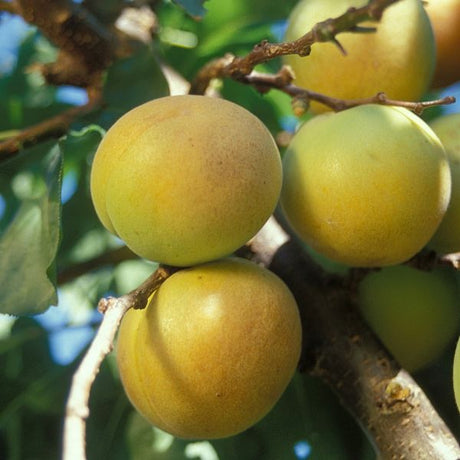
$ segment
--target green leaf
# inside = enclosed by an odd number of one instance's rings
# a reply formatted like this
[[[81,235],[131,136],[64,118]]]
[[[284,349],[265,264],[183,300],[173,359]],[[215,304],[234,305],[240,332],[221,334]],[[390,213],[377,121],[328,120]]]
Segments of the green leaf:
[[[30,458],[41,460],[59,458],[61,430],[64,411],[64,406],[73,369],[56,365],[52,360],[49,351],[47,331],[32,318],[22,317],[15,322],[9,339],[0,340],[0,388],[0,431],[4,437],[0,442],[0,458],[15,460]],[[10,344],[13,340],[14,346]]]
[[[91,12],[96,18],[104,24],[108,24],[112,25],[117,19],[122,11],[126,6],[125,0],[105,0],[102,2],[99,0],[85,0],[84,4],[85,8]]]
[[[18,315],[42,312],[57,301],[56,291],[54,283],[55,269],[55,261],[60,239],[60,194],[62,166],[62,159],[59,149],[55,146],[41,159],[36,162],[24,163],[24,158],[35,159],[34,155],[29,151],[9,162],[8,167],[14,169],[14,163],[23,164],[24,168],[18,170],[11,183],[11,187],[20,204],[14,217],[0,237],[0,286],[0,312]]]
[[[62,239],[58,260],[60,268],[64,268],[68,265],[95,257],[114,245],[115,238],[102,226],[95,212],[90,195],[90,165],[94,154],[103,136],[103,131],[99,126],[91,125],[77,131],[72,131],[59,142],[59,147],[64,157],[64,175],[72,172],[77,182],[77,187],[73,196],[62,207]]]
[[[125,59],[118,61],[109,69],[106,82],[104,89],[104,98],[112,110],[117,109],[122,114],[135,107],[150,100],[164,96],[169,95],[169,86],[159,64],[155,58],[149,47],[143,47],[139,52]]]
[[[191,16],[197,19],[201,19],[205,14],[207,10],[203,7],[203,3],[207,0],[173,0],[173,2],[180,6]]]

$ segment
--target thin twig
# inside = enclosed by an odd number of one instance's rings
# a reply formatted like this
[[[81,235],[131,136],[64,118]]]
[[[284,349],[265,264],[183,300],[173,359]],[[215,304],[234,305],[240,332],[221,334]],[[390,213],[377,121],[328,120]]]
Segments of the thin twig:
[[[124,314],[131,308],[144,308],[150,295],[157,289],[174,270],[169,267],[161,267],[140,286],[128,294],[118,298],[101,299],[98,308],[105,314],[100,327],[81,363],[73,377],[69,395],[66,406],[66,414],[64,425],[63,460],[86,460],[86,420],[90,413],[88,404],[91,387],[99,371],[102,362],[108,353],[112,350],[114,338]]]
[[[280,56],[295,54],[302,56],[310,55],[311,47],[314,43],[332,41],[343,51],[343,48],[335,36],[346,31],[352,31],[358,33],[369,33],[369,28],[356,27],[364,21],[379,21],[385,9],[400,0],[371,0],[368,4],[360,8],[350,8],[342,15],[332,19],[328,19],[317,24],[309,31],[298,39],[291,42],[279,43],[272,43],[264,41],[255,46],[251,52],[242,57],[237,57],[230,54],[210,62],[199,71],[191,87],[190,94],[204,94],[212,79],[217,78],[230,78],[238,80],[250,74],[256,66]]]
[[[437,106],[455,103],[456,99],[450,95],[436,100],[416,102],[401,101],[388,98],[385,93],[381,92],[368,97],[356,99],[340,99],[300,87],[292,84],[293,76],[288,67],[282,67],[278,73],[274,74],[269,74],[257,72],[253,72],[249,75],[241,77],[238,81],[252,86],[261,93],[265,93],[272,89],[277,89],[289,95],[293,98],[293,105],[302,102],[301,106],[304,110],[308,109],[309,102],[313,100],[329,107],[335,111],[340,111],[364,104],[375,104],[397,106],[406,108],[420,115],[425,109]],[[302,115],[297,111],[296,115]]]

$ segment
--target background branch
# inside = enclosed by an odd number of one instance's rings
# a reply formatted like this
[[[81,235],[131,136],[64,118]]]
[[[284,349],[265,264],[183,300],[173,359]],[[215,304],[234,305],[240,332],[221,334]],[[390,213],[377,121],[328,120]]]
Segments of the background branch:
[[[401,101],[388,98],[383,92],[378,93],[369,97],[345,100],[333,97],[303,88],[297,86],[292,84],[293,76],[289,68],[284,66],[275,74],[270,74],[254,72],[239,79],[240,82],[251,85],[259,92],[264,93],[272,89],[277,89],[289,95],[293,98],[294,111],[298,117],[307,109],[311,100],[319,102],[335,111],[342,111],[360,105],[373,103],[375,104],[397,106],[406,108],[420,115],[425,109],[441,105],[451,104],[456,102],[455,98],[451,96],[447,96],[436,100],[417,102]]]
[[[70,126],[76,119],[93,111],[100,107],[101,101],[99,97],[93,97],[87,104],[80,106],[71,108],[58,115],[23,130],[18,134],[4,141],[0,142],[0,162],[6,160],[24,148],[45,140],[52,138],[59,138],[68,131]]]
[[[59,271],[57,277],[57,283],[60,285],[71,281],[91,271],[107,265],[113,265],[128,260],[139,259],[139,256],[134,253],[126,246],[122,246],[122,247],[114,249],[91,259],[65,268]]]
[[[84,87],[92,87],[100,85],[102,71],[106,69],[114,58],[118,41],[116,35],[103,25],[87,10],[68,0],[17,0],[18,12],[26,21],[39,27],[44,36],[45,36],[60,49],[56,62],[43,65],[41,69],[46,81],[51,84],[61,85],[66,84]]]

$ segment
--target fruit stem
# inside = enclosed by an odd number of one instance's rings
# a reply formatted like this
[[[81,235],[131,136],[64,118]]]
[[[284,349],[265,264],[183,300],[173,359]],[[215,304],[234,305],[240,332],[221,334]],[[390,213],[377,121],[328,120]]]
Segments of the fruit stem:
[[[173,273],[179,269],[167,266],[160,266],[145,282],[129,293],[118,298],[105,298],[100,300],[98,308],[104,315],[102,322],[91,344],[78,368],[73,376],[69,395],[66,405],[66,414],[64,422],[63,460],[86,460],[85,448],[86,444],[86,420],[89,415],[89,398],[91,387],[98,373],[103,360],[113,350],[113,341],[124,314],[131,308],[144,308],[153,292]]]

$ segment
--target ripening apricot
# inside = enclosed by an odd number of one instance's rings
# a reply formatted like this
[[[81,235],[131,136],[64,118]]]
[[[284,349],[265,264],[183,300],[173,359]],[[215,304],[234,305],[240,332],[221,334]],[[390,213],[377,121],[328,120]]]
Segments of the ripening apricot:
[[[431,363],[442,354],[458,333],[460,322],[460,312],[459,295],[455,277],[451,271],[443,269],[436,269],[430,272],[406,266],[385,267],[380,271],[368,274],[359,287],[359,306],[364,317],[376,334],[401,365],[410,372],[418,370]]]
[[[425,8],[431,22],[434,33],[436,45],[436,63],[432,86],[435,88],[447,86],[459,80],[460,78],[460,61],[458,57],[460,42],[460,0],[431,0],[426,3]]]
[[[128,311],[120,326],[117,348],[117,360],[122,383],[129,398],[138,411],[154,425],[178,437],[207,439],[226,437],[239,433],[254,424],[269,412],[284,391],[295,371],[301,349],[301,327],[296,302],[288,288],[277,276],[253,263],[238,258],[229,258],[181,270],[167,279],[152,297],[146,309]]]
[[[185,95],[160,98],[139,106],[126,114],[113,125],[100,144],[94,159],[91,176],[91,193],[96,211],[104,226],[125,241],[128,247],[144,258],[171,265],[185,266],[215,259],[229,254],[248,241],[262,226],[275,208],[280,193],[282,173],[279,153],[273,138],[262,122],[244,108],[228,101],[202,96]]]
[[[386,8],[381,22],[365,22],[359,26],[378,28],[375,33],[342,33],[336,36],[347,52],[345,56],[333,42],[314,44],[310,55],[305,57],[290,55],[285,58],[285,63],[291,66],[295,74],[295,84],[331,96],[346,99],[353,99],[371,96],[379,92],[384,92],[391,98],[402,100],[419,100],[431,83],[435,61],[435,44],[432,30],[421,0],[402,0]],[[285,39],[290,41],[299,38],[307,32],[317,23],[343,14],[348,8],[365,6],[369,0],[301,0],[293,10],[290,16]],[[316,113],[325,112],[327,107],[312,101],[311,110]]]
[[[448,160],[450,165],[452,180],[452,189],[450,202],[446,213],[429,246],[441,253],[450,253],[460,251],[460,113],[441,116],[435,119],[430,125],[441,141],[446,151]]]
[[[284,156],[284,182],[280,203],[290,225],[305,242],[330,259],[352,266],[371,267],[397,264],[409,259],[427,244],[441,222],[449,202],[451,184],[449,166],[442,144],[426,123],[407,109],[375,105],[363,105],[341,112],[320,115],[305,123],[294,136]]]
[[[453,385],[455,398],[458,409],[460,412],[460,339],[459,337],[457,344],[454,356],[453,371]]]

